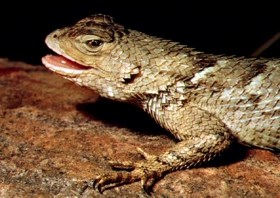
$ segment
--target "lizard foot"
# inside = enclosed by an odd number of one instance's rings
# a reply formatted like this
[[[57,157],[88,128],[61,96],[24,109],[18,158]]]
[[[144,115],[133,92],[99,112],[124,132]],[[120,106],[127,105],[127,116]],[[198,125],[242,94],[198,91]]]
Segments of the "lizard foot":
[[[152,192],[152,188],[156,181],[162,177],[164,173],[170,169],[170,166],[159,161],[157,156],[151,155],[148,154],[141,149],[137,148],[138,151],[146,160],[134,163],[129,161],[124,162],[112,161],[109,162],[111,166],[114,170],[124,170],[121,172],[115,172],[98,176],[94,179],[93,183],[93,187],[101,192],[101,193],[106,190],[109,189],[126,184],[132,183],[141,179],[141,183],[145,192],[149,194]]]

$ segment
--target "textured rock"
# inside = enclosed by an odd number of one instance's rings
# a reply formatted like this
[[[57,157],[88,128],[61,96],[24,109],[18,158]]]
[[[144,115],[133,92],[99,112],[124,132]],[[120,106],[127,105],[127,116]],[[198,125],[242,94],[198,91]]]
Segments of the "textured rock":
[[[107,161],[111,159],[126,160],[142,160],[134,148],[139,147],[152,154],[158,154],[175,144],[174,139],[165,131],[159,127],[143,112],[129,105],[105,100],[97,100],[98,96],[91,91],[80,87],[48,71],[43,66],[33,66],[18,62],[13,62],[6,59],[0,59],[0,197],[148,197],[141,189],[140,182],[106,191],[101,195],[89,186],[91,179],[97,175],[111,171]],[[166,176],[155,185],[153,197],[280,197],[280,160],[279,155],[260,149],[248,149],[240,145],[236,145],[213,162],[194,169],[178,171]]]

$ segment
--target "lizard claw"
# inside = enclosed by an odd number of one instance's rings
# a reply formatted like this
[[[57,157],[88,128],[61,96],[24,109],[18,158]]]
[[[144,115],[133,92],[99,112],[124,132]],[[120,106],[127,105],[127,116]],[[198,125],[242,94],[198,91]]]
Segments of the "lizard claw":
[[[128,173],[112,173],[110,174],[105,174],[98,176],[94,179],[92,184],[94,189],[98,190],[101,194],[102,193],[106,190],[122,185],[127,183],[131,183],[134,182]]]
[[[150,193],[154,191],[152,189],[156,181],[163,176],[163,172],[164,173],[171,168],[166,164],[164,164],[157,160],[156,156],[148,154],[141,149],[140,148],[140,153],[144,156],[145,160],[135,163],[128,161],[124,162],[112,161],[109,162],[113,169],[118,170],[124,170],[129,172],[113,172],[108,174],[104,174],[96,177],[93,182],[93,188],[97,190],[101,193],[108,189],[109,189],[126,184],[132,183],[136,181],[141,180],[142,187],[147,194],[152,194]]]

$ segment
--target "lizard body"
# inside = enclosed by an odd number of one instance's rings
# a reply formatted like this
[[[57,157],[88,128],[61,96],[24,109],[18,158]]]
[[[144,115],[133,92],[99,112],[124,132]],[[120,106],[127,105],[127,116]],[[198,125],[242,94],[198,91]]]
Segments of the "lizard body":
[[[140,153],[145,157],[145,161],[137,162],[110,162],[113,167],[133,170],[126,173],[115,172],[107,175],[98,176],[94,182],[95,187],[102,191],[112,187],[141,180],[145,190],[149,191],[155,180],[164,174],[178,169],[187,168],[208,161],[228,148],[234,140],[250,145],[272,150],[280,150],[280,59],[251,58],[206,54],[172,41],[147,35],[147,34],[126,28],[114,22],[110,16],[99,14],[90,16],[77,22],[74,26],[56,30],[47,36],[46,41],[47,45],[61,56],[47,55],[42,60],[46,67],[79,85],[87,87],[99,93],[101,96],[115,100],[133,103],[146,111],[164,128],[171,132],[179,141],[175,146],[159,156],[150,155],[139,149]]]

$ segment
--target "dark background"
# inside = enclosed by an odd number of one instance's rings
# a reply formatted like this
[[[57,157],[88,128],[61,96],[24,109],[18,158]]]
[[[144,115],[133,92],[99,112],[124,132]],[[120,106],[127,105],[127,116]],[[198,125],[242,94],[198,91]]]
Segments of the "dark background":
[[[220,54],[231,54],[248,56],[280,30],[280,11],[276,1],[273,3],[266,1],[259,3],[255,1],[243,1],[243,3],[236,1],[225,1],[221,2],[207,1],[151,1],[139,1],[141,0],[119,1],[94,0],[88,1],[69,1],[63,2],[58,1],[48,1],[20,2],[7,1],[1,5],[0,20],[1,20],[0,39],[0,57],[6,57],[12,60],[18,60],[33,64],[41,64],[41,57],[47,53],[51,53],[44,43],[45,36],[53,30],[64,26],[71,25],[80,19],[94,13],[99,13],[108,14],[114,17],[116,21],[131,29],[135,29],[150,34],[180,42],[189,46],[205,52]],[[280,57],[280,42],[279,40],[260,56],[271,57]]]

